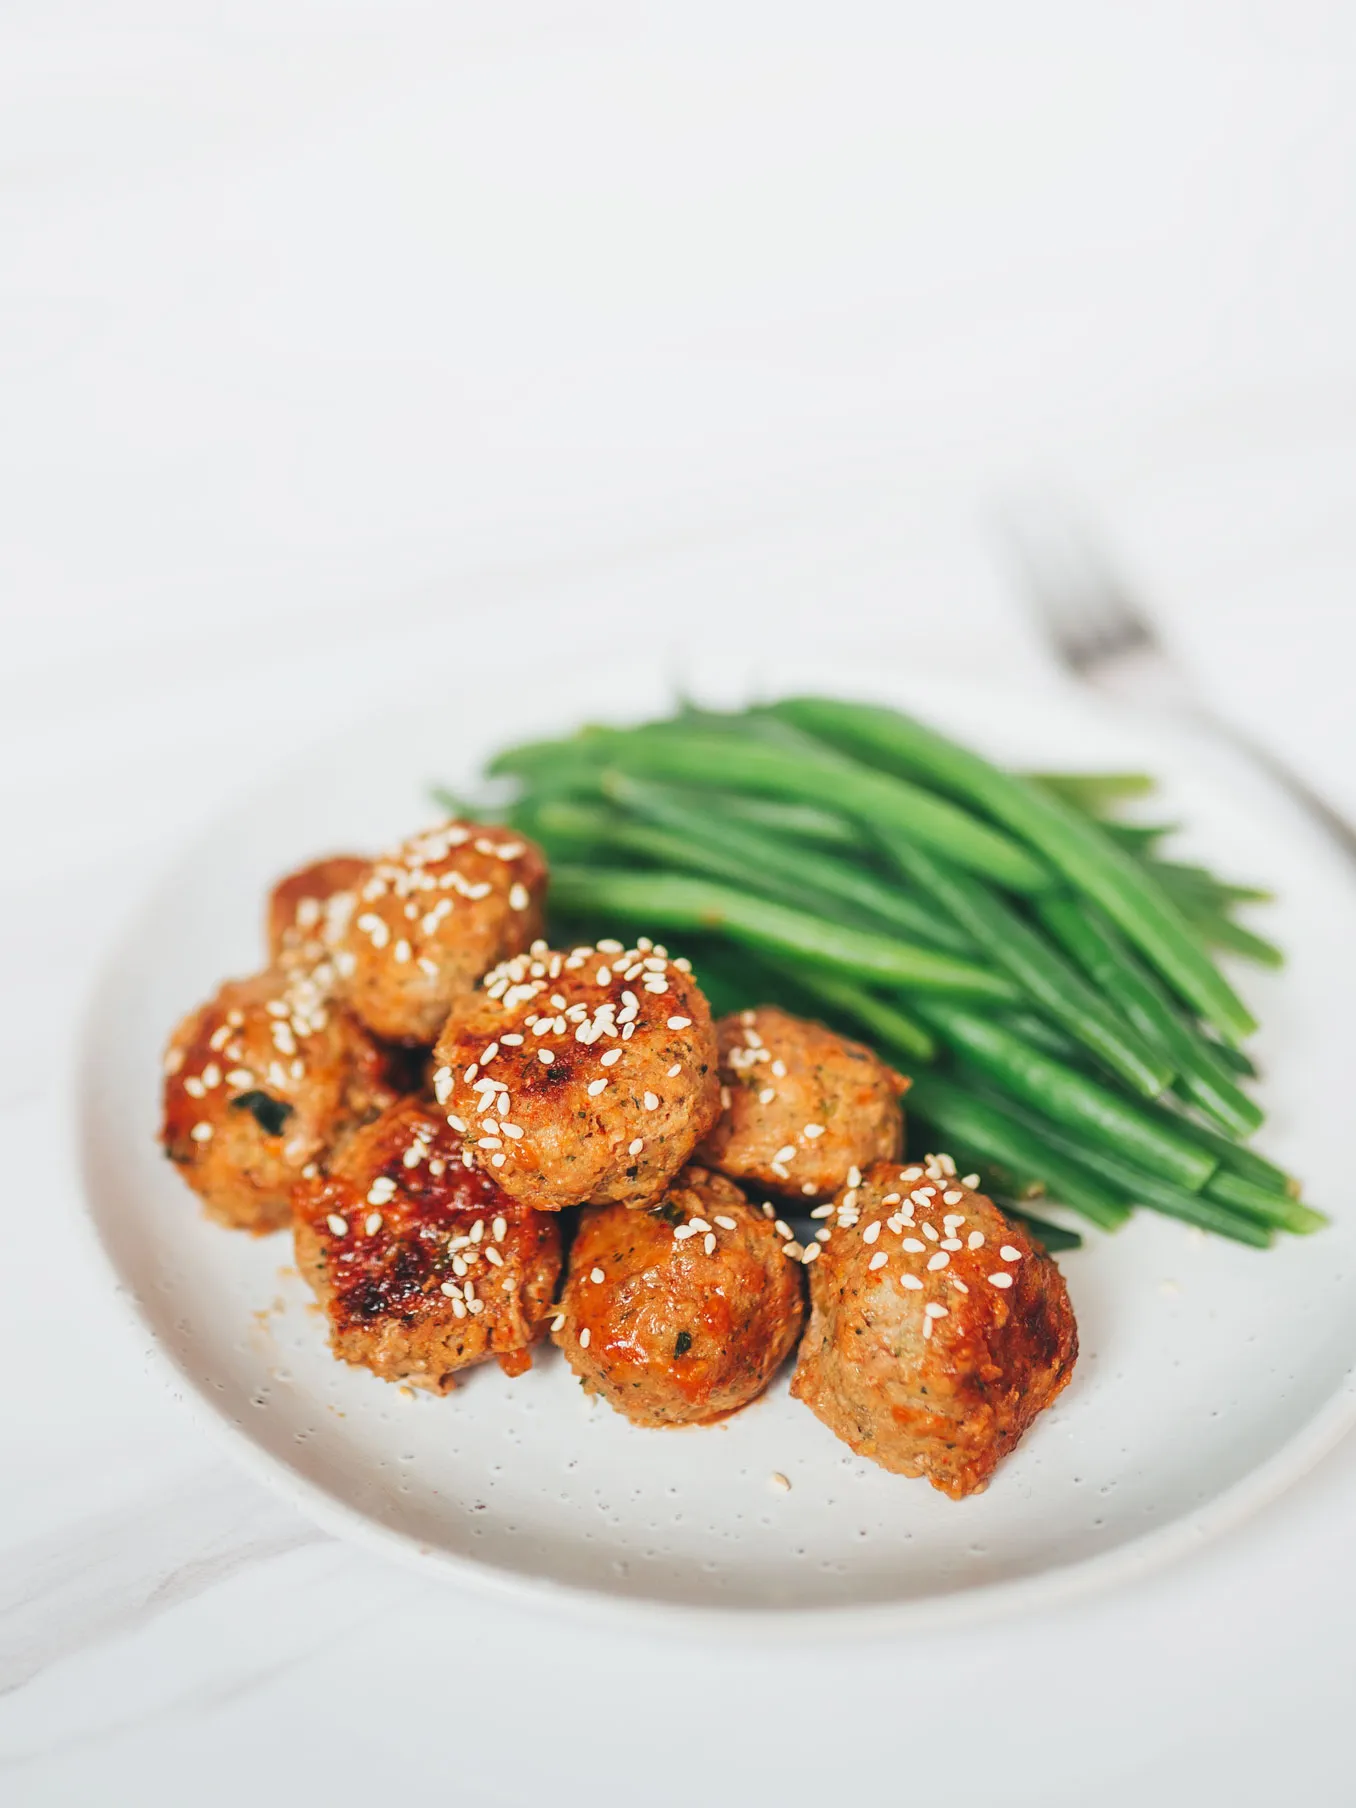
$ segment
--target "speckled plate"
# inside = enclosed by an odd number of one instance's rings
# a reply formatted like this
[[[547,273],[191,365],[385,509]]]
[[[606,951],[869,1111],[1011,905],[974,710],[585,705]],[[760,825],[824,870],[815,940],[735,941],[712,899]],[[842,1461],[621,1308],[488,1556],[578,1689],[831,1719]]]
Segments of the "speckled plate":
[[[1191,824],[1190,847],[1230,871],[1278,883],[1284,894],[1268,925],[1293,954],[1286,974],[1238,976],[1261,1018],[1268,1150],[1309,1178],[1311,1196],[1335,1214],[1331,1231],[1260,1256],[1149,1215],[1064,1259],[1084,1351],[1073,1382],[982,1495],[959,1504],[854,1457],[777,1383],[757,1405],[714,1429],[640,1431],[585,1397],[553,1351],[516,1381],[486,1368],[446,1400],[415,1398],[332,1360],[283,1236],[258,1242],[208,1225],[154,1144],[161,1050],[168,1027],[224,976],[258,966],[261,897],[270,878],[316,852],[379,846],[430,818],[429,782],[465,780],[501,741],[668,707],[671,688],[659,670],[516,673],[513,722],[494,697],[460,685],[456,713],[437,700],[358,726],[222,818],[151,897],[104,980],[89,1017],[82,1097],[85,1172],[92,1221],[122,1290],[185,1394],[254,1470],[325,1524],[458,1580],[568,1603],[692,1616],[718,1610],[770,1628],[799,1613],[824,1626],[957,1617],[1121,1577],[1196,1544],[1282,1490],[1343,1432],[1356,1412],[1356,1223],[1344,1170],[1349,1025],[1356,1019],[1356,874],[1268,788],[1206,745],[1064,691],[1018,695],[936,680],[913,684],[805,658],[761,673],[764,693],[813,687],[898,701],[945,722],[1001,758],[1036,765],[1147,767],[1166,781],[1169,815]],[[682,674],[687,692],[734,702],[715,661]]]

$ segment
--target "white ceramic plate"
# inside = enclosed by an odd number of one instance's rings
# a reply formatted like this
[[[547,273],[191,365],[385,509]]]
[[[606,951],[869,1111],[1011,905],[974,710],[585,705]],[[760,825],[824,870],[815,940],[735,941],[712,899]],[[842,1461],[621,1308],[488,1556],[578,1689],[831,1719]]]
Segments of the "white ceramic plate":
[[[669,688],[656,670],[515,670],[511,691],[457,682],[453,702],[420,703],[362,725],[228,814],[153,896],[106,978],[90,1017],[81,1097],[90,1212],[120,1283],[181,1382],[255,1470],[323,1522],[459,1578],[551,1596],[697,1612],[721,1609],[785,1626],[785,1613],[812,1614],[819,1623],[952,1617],[1123,1575],[1197,1542],[1285,1487],[1343,1432],[1356,1409],[1356,1217],[1346,1193],[1347,1028],[1356,1018],[1356,962],[1350,949],[1356,879],[1285,804],[1197,744],[1063,692],[1026,697],[962,684],[893,682],[806,659],[763,672],[765,693],[813,687],[904,702],[1014,763],[1149,768],[1164,777],[1170,814],[1191,824],[1190,848],[1229,871],[1276,882],[1284,896],[1267,925],[1293,953],[1286,976],[1241,976],[1262,1020],[1269,1151],[1301,1171],[1336,1221],[1327,1233],[1258,1255],[1143,1213],[1126,1231],[1064,1258],[1083,1345],[1075,1380],[982,1495],[960,1504],[860,1461],[787,1394],[784,1376],[757,1405],[714,1429],[640,1431],[584,1396],[554,1351],[516,1381],[485,1368],[448,1399],[408,1399],[366,1373],[334,1363],[283,1236],[257,1241],[210,1226],[155,1146],[161,1048],[172,1022],[225,976],[258,966],[261,900],[270,879],[313,853],[379,847],[432,817],[428,784],[468,780],[495,745],[594,719],[626,719],[669,707]],[[716,663],[684,673],[685,689],[731,701]]]

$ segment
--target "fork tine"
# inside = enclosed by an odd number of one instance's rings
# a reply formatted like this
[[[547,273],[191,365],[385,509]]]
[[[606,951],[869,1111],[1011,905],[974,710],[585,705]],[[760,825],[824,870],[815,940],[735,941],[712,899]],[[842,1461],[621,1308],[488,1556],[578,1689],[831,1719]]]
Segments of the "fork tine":
[[[1016,566],[1024,596],[1062,662],[1083,675],[1130,652],[1157,646],[1155,634],[1104,550],[1070,512],[1030,503],[1004,510],[997,523],[1012,563]]]

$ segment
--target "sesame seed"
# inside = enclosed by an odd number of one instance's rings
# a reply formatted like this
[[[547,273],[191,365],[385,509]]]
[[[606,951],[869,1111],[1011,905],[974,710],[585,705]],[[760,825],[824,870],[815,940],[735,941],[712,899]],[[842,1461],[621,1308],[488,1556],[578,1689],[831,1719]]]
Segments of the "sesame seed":
[[[883,1251],[877,1251],[870,1259],[867,1267],[871,1270],[877,1270],[886,1265],[888,1258],[887,1252]]]
[[[820,1243],[826,1243],[830,1240],[831,1232],[827,1227],[819,1229],[815,1233],[815,1239]]]
[[[530,902],[530,896],[526,887],[519,882],[515,882],[510,888],[509,895],[509,901],[511,908],[517,911],[523,911],[527,909]]]
[[[723,1229],[732,1231],[737,1228],[737,1221],[730,1217],[723,1215],[714,1215],[714,1222],[717,1226]]]
[[[507,1220],[502,1214],[494,1218],[491,1229],[495,1241],[503,1241],[507,1231]]]
[[[591,1097],[597,1097],[605,1090],[608,1083],[606,1078],[599,1078],[590,1082],[587,1087],[587,1094]]]
[[[561,1330],[566,1322],[566,1315],[562,1312],[556,1315],[552,1321],[551,1328],[553,1332]]]
[[[785,1239],[792,1239],[793,1233],[788,1225],[783,1219],[776,1219],[774,1227],[778,1235]]]
[[[947,1237],[941,1240],[940,1248],[944,1250],[955,1251],[962,1249],[963,1245],[960,1239],[953,1237]]]
[[[491,1165],[496,1168],[502,1167],[505,1163],[505,1157],[502,1153],[498,1153],[491,1156]]]
[[[204,1120],[193,1125],[190,1134],[191,1138],[200,1143],[205,1143],[211,1140],[214,1133],[212,1125]]]
[[[980,1183],[980,1175],[976,1172],[962,1177],[961,1185],[972,1190],[979,1187]]]
[[[1001,1246],[999,1252],[1001,1259],[1007,1262],[1013,1262],[1021,1259],[1021,1251],[1009,1244]]]
[[[758,1094],[759,1102],[765,1105],[774,1101],[777,1095],[773,1088],[769,1087],[761,1090]]]
[[[601,987],[610,986],[612,979],[611,969],[606,965],[602,965],[597,970],[595,976],[596,984]]]
[[[901,1195],[895,1191],[884,1196],[882,1203],[885,1206],[892,1206],[901,1203]],[[851,1180],[851,1173],[848,1178]]]
[[[673,1235],[674,1242],[684,1241],[696,1234],[694,1229],[689,1223],[674,1228]]]
[[[717,1238],[713,1232],[708,1232],[705,1236],[703,1242],[704,1251],[708,1256],[714,1254],[717,1243]]]
[[[770,1071],[775,1078],[785,1078],[788,1071],[784,1061],[779,1058],[772,1062]]]
[[[950,1258],[946,1251],[939,1250],[930,1257],[926,1265],[928,1271],[938,1271],[948,1266]]]
[[[923,1284],[920,1278],[911,1273],[904,1273],[901,1278],[901,1283],[907,1290],[922,1290]]]
[[[909,1253],[924,1253],[926,1245],[915,1237],[905,1237],[902,1242],[902,1248]]]
[[[372,1205],[379,1206],[389,1202],[396,1193],[396,1182],[392,1177],[382,1175],[374,1179],[367,1196],[367,1202]]]
[[[805,1247],[801,1259],[802,1265],[807,1266],[819,1258],[821,1251],[819,1243],[815,1242]]]
[[[953,1205],[961,1202],[964,1196],[962,1192],[956,1189],[951,1189],[943,1192],[943,1202],[949,1205]]]
[[[620,1048],[610,1048],[603,1053],[600,1058],[600,1065],[610,1067],[620,1060],[623,1052]]]
[[[803,1133],[806,1138],[812,1140],[819,1139],[824,1133],[824,1126],[816,1123],[805,1124]]]
[[[461,1289],[456,1282],[450,1281],[446,1281],[440,1284],[440,1291],[446,1296],[456,1298],[461,1298]]]
[[[492,1266],[499,1267],[503,1266],[503,1258],[499,1250],[492,1245],[486,1245],[484,1252],[485,1258]]]
[[[931,1241],[935,1242],[939,1241],[938,1234],[934,1226],[926,1222],[921,1227],[925,1236]]]
[[[666,1077],[673,1078],[677,1077],[681,1072],[681,1063],[676,1062],[667,1070]]]
[[[773,1159],[776,1164],[784,1164],[790,1162],[794,1157],[796,1152],[794,1146],[788,1144],[779,1149]]]
[[[987,1278],[990,1284],[999,1289],[1006,1289],[1012,1286],[1012,1278],[1010,1274],[1001,1271],[989,1275]]]
[[[590,1270],[589,1279],[596,1284],[601,1284],[605,1279],[605,1272],[601,1267],[595,1266]]]
[[[459,1134],[465,1135],[467,1131],[467,1124],[461,1117],[454,1114],[449,1114],[446,1119],[447,1124]]]
[[[782,1253],[795,1260],[799,1261],[803,1254],[803,1249],[799,1242],[793,1239],[783,1245]]]
[[[590,1331],[586,1326],[579,1334],[579,1344],[581,1348],[588,1348],[590,1341]]]
[[[691,1019],[681,1016],[673,1016],[667,1019],[667,1027],[672,1030],[682,1030],[690,1027]]]
[[[982,1247],[986,1241],[984,1233],[977,1230],[971,1232],[967,1239],[967,1245],[972,1250]]]
[[[880,1235],[881,1225],[879,1221],[874,1221],[863,1230],[863,1241],[867,1244],[874,1244]]]
[[[948,1309],[936,1303],[928,1303],[924,1309],[927,1316],[932,1319],[939,1320],[949,1316]]]
[[[644,1095],[643,1100],[644,1108],[648,1111],[652,1111],[658,1108],[659,1102],[658,1095],[648,1090]]]
[[[835,1209],[832,1202],[813,1208],[809,1214],[812,1220],[824,1219],[832,1215]]]
[[[764,1201],[761,1206],[762,1215],[767,1219],[773,1219],[775,1216],[775,1208],[770,1202]]]
[[[348,1225],[346,1220],[336,1212],[328,1215],[326,1222],[329,1229],[334,1236],[341,1237],[348,1235]]]
[[[183,1082],[183,1088],[189,1096],[200,1099],[205,1096],[206,1089],[202,1080],[195,1076],[189,1076]]]
[[[636,1138],[628,1145],[628,1154],[632,1156],[640,1154],[645,1146],[642,1138]]]
[[[364,1223],[365,1235],[374,1236],[381,1228],[383,1222],[382,1213],[374,1211],[368,1214]]]

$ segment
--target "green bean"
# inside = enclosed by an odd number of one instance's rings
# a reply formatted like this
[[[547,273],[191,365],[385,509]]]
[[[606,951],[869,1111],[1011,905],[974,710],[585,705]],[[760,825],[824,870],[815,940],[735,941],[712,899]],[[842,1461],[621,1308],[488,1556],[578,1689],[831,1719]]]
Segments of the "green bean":
[[[918,1061],[929,1062],[936,1056],[935,1042],[927,1030],[898,1006],[880,998],[853,982],[800,962],[778,962],[800,987],[854,1019],[874,1034],[888,1047]]]
[[[1015,1219],[1022,1223],[1034,1240],[1049,1254],[1053,1255],[1083,1248],[1083,1238],[1079,1233],[1038,1217],[1007,1197],[995,1197],[994,1201],[1006,1217]]]
[[[944,1136],[955,1140],[989,1162],[996,1162],[1011,1172],[1021,1186],[1044,1186],[1049,1196],[1108,1231],[1119,1227],[1130,1214],[1124,1202],[1087,1170],[1054,1154],[1014,1115],[934,1072],[916,1076],[909,1103]]]
[[[913,939],[969,956],[976,952],[973,940],[936,911],[875,874],[818,850],[802,848],[747,824],[730,824],[706,810],[686,804],[666,788],[636,780],[623,773],[607,772],[603,788],[614,800],[702,848],[720,854],[726,876],[776,896],[786,885],[818,899],[821,913],[827,901],[831,915],[834,902],[849,905],[875,921],[860,926],[897,928]]]
[[[1072,1036],[1089,1047],[1102,1063],[1145,1097],[1157,1097],[1173,1080],[1176,1070],[1138,1031],[1125,1023],[1046,941],[1004,902],[978,880],[954,870],[930,852],[896,837],[886,837],[883,844],[907,876],[955,920],[979,948],[1009,973],[1026,995]]]
[[[1031,772],[1025,775],[1032,782],[1072,803],[1089,815],[1100,815],[1107,809],[1125,800],[1142,798],[1156,790],[1156,781],[1151,775],[1140,773],[1065,773]]]
[[[1294,1197],[1298,1195],[1298,1183],[1281,1168],[1246,1145],[1223,1135],[1193,1119],[1183,1117],[1166,1105],[1160,1104],[1156,1109],[1162,1119],[1197,1142],[1208,1152],[1214,1155],[1222,1168],[1239,1174],[1270,1192],[1282,1192]]]
[[[1058,1153],[1080,1163],[1114,1187],[1121,1189],[1133,1202],[1214,1233],[1260,1248],[1269,1247],[1272,1240],[1269,1227],[1250,1216],[1195,1192],[1172,1184],[1157,1174],[1145,1172],[1112,1151],[1068,1135],[1054,1124],[1040,1124],[1036,1135]]]
[[[1216,1168],[1218,1162],[1198,1144],[1137,1103],[1112,1092],[1107,1086],[1049,1057],[1025,1043],[1003,1026],[947,999],[914,997],[911,1004],[926,1024],[937,1031],[947,1043],[1018,1100],[1148,1169],[1192,1190],[1200,1190]]]
[[[634,775],[790,798],[844,812],[864,822],[906,835],[1013,890],[1034,893],[1050,881],[1045,869],[1011,837],[925,789],[862,766],[827,748],[810,753],[738,737],[671,733],[619,735],[608,745],[605,762]]]
[[[1244,1136],[1256,1130],[1264,1119],[1261,1109],[1239,1088],[1203,1038],[1121,940],[1116,930],[1094,904],[1061,894],[1052,893],[1036,901],[1037,915],[1049,933],[1076,959],[1105,995],[1116,998],[1128,1019],[1147,1040],[1164,1051],[1189,1096],[1226,1129]]]
[[[1221,1171],[1215,1174],[1204,1190],[1206,1197],[1296,1234],[1309,1234],[1324,1227],[1329,1219],[1286,1193],[1263,1187],[1237,1173]]]
[[[1083,892],[1097,901],[1175,989],[1230,1040],[1241,1040],[1256,1029],[1255,1020],[1204,951],[1178,907],[1129,852],[1118,846],[1075,808],[1033,784],[999,768],[911,718],[885,709],[810,698],[791,700],[773,706],[772,712],[836,744],[922,778],[982,809],[1023,838]]]
[[[765,798],[732,793],[713,797],[708,792],[703,799],[705,807],[725,818],[743,821],[793,839],[852,851],[862,843],[862,833],[846,817],[812,805],[802,805],[776,798]]]
[[[833,923],[712,881],[683,876],[563,865],[554,870],[551,892],[553,901],[566,911],[591,914],[612,913],[632,921],[640,919],[672,929],[717,930],[754,947],[800,956],[825,967],[904,988],[1010,1001],[1014,992],[1008,979],[983,967],[932,949]]]
[[[1278,970],[1285,965],[1285,955],[1279,947],[1221,914],[1210,912],[1202,912],[1193,918],[1194,926],[1207,944],[1267,968]]]

